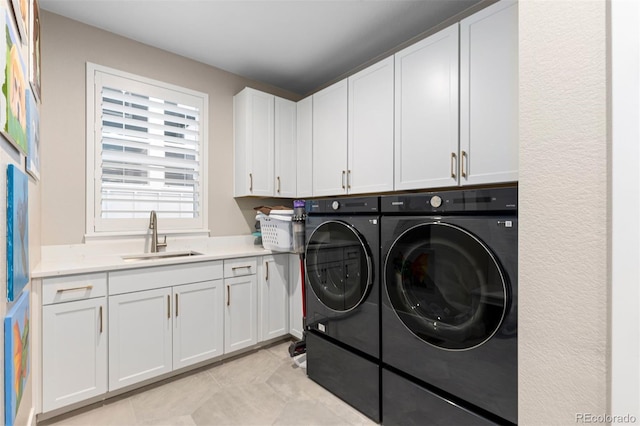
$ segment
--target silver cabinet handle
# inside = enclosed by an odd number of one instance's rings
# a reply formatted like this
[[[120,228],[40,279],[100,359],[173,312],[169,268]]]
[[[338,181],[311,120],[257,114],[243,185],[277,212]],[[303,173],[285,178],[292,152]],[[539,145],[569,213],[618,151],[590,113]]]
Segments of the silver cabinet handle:
[[[451,178],[456,179],[455,167],[456,163],[456,154],[452,152],[451,155]]]
[[[345,179],[346,171],[343,170],[342,172],[342,176],[341,180],[342,188],[345,189]]]
[[[170,295],[167,295],[167,318],[169,319],[171,318],[171,314],[170,309],[171,309],[170,305],[171,301],[170,299]]]
[[[251,269],[251,265],[244,265],[246,266],[241,266],[231,267],[232,271],[234,271],[238,269],[242,269],[246,268],[250,270]]]
[[[88,285],[86,286],[77,287],[71,288],[65,288],[59,289],[58,288],[57,293],[61,293],[69,291],[87,290],[91,290],[93,287],[92,285]]]
[[[178,317],[179,313],[179,298],[177,292],[175,295],[175,316]]]
[[[277,179],[277,193],[280,193],[281,191],[281,185],[280,176],[278,176]]]
[[[265,262],[266,273],[265,280],[268,281],[269,279],[269,263],[267,262]]]
[[[99,314],[100,318],[99,325],[99,331],[101,335],[103,332],[103,309],[102,304],[99,309]]]
[[[347,188],[350,189],[351,189],[351,170],[348,170],[347,173]]]
[[[227,304],[225,305],[230,306],[230,287],[231,286],[227,285]]]
[[[467,154],[464,150],[462,151],[461,152],[461,177],[466,178],[467,178],[467,173],[465,170],[465,163],[469,162],[468,161]]]
[[[249,191],[252,192],[253,190],[253,180],[252,173],[249,173],[250,183]]]

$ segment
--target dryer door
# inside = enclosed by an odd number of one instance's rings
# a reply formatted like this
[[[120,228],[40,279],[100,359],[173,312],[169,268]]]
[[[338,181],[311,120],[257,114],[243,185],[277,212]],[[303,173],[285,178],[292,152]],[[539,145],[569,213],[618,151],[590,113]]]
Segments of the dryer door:
[[[353,226],[341,221],[332,220],[324,222],[315,228],[308,241],[305,254],[306,277],[314,294],[322,304],[333,311],[344,312],[352,310],[364,300],[372,283],[372,263],[370,253],[362,237]]]
[[[498,329],[504,318],[508,302],[507,287],[502,269],[488,247],[472,234],[457,226],[439,222],[419,224],[403,232],[392,244],[385,260],[384,273],[385,288],[394,311],[407,328],[420,339],[439,348],[451,350],[461,350],[473,348],[487,341]]]

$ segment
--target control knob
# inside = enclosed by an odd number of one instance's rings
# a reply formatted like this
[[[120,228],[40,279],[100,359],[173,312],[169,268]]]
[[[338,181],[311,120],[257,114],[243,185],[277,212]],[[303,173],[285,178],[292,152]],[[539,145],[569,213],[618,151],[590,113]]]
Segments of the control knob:
[[[442,198],[436,195],[431,198],[430,201],[431,206],[435,208],[439,208],[442,204]]]
[[[336,200],[334,200],[331,205],[332,209],[334,210],[338,210],[340,207],[340,203]]]

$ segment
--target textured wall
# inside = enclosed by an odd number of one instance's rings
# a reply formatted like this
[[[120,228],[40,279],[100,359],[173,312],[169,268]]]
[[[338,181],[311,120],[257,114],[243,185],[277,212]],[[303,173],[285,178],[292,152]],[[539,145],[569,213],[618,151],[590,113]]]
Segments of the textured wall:
[[[253,231],[253,206],[270,203],[270,200],[233,200],[233,123],[232,97],[243,88],[249,86],[297,101],[299,96],[178,56],[48,12],[41,13],[42,37],[42,75],[43,97],[41,118],[43,206],[42,245],[82,243],[85,230],[85,85],[87,61],[207,93],[209,98],[209,225],[213,236],[247,234]]]
[[[575,424],[577,413],[605,414],[608,410],[608,339],[610,290],[608,280],[609,177],[607,113],[607,0],[540,1],[526,0],[519,3],[520,95],[520,154],[519,337],[519,424]]]

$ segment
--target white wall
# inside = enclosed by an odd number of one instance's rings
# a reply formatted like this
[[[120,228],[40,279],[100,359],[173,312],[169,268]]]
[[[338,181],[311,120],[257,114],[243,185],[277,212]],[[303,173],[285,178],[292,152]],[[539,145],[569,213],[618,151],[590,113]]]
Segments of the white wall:
[[[6,172],[8,164],[13,164],[25,173],[25,156],[17,151],[4,137],[0,135],[0,236],[0,258],[4,264],[0,269],[0,318],[4,319],[14,302],[7,302],[6,296],[7,292],[6,231],[6,217],[7,185]],[[29,219],[29,264],[32,269],[40,260],[40,223],[41,217],[40,200],[41,185],[29,176],[28,197]],[[17,425],[26,424],[32,413],[32,388],[33,370],[31,370],[20,404],[15,423]],[[4,338],[4,332],[0,332],[0,419],[4,420]],[[0,0],[0,11],[3,15],[0,20],[3,26],[5,21],[4,14],[10,7],[6,0]],[[29,347],[33,350],[33,327],[31,327]],[[24,289],[29,291],[32,286],[30,282]],[[26,47],[25,45],[23,54],[26,55]]]
[[[612,356],[611,413],[622,416],[628,415],[640,420],[640,170],[640,4],[635,0],[614,0],[611,5],[612,57],[612,319],[611,328]]]
[[[568,1],[522,0],[519,5],[520,98],[519,267],[519,424],[575,424],[579,413],[603,414],[609,411],[609,322],[610,312],[609,261],[609,169],[607,29],[608,25],[607,0]]]

